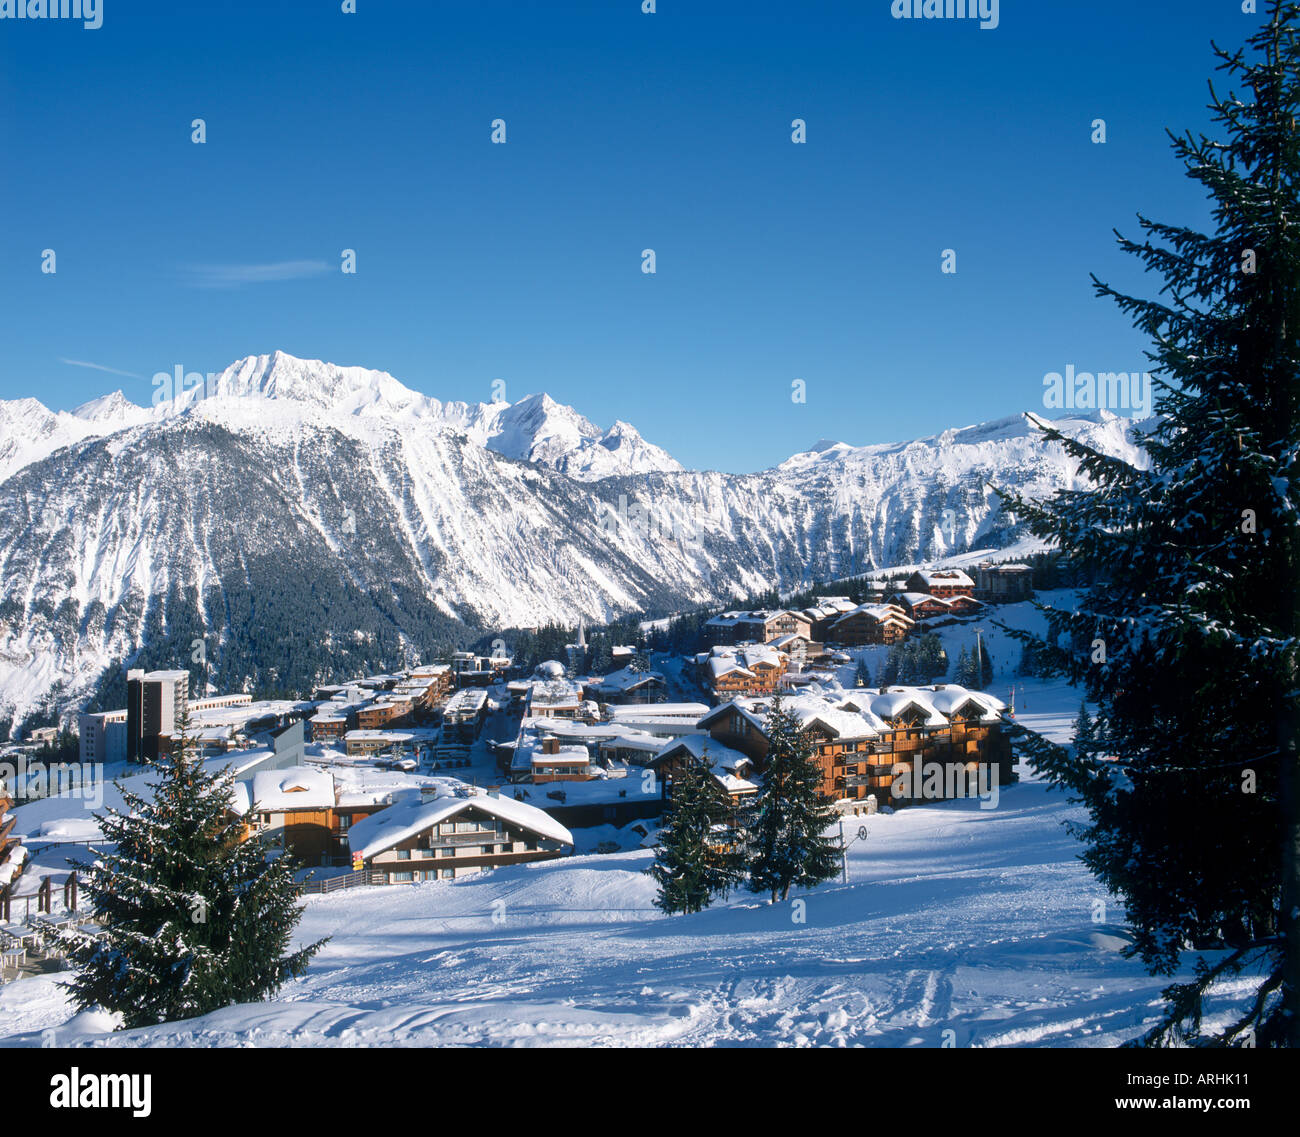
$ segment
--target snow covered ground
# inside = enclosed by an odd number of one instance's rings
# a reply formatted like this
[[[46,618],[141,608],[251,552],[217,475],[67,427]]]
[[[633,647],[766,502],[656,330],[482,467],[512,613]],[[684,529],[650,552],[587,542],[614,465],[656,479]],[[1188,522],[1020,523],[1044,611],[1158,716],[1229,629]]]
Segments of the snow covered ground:
[[[1093,901],[1107,899],[1076,859],[1079,849],[1060,824],[1078,812],[1033,779],[1003,790],[997,810],[982,810],[975,800],[923,806],[865,819],[868,837],[851,845],[848,884],[832,883],[775,906],[745,893],[693,917],[663,917],[651,906],[650,853],[634,851],[505,869],[477,879],[356,890],[307,899],[300,938],[333,937],[306,974],[267,1004],[234,1007],[185,1023],[106,1036],[101,1018],[74,1020],[53,975],[25,979],[0,989],[0,1038],[7,1044],[39,1044],[50,1027],[56,1044],[158,1045],[573,1044],[598,1045],[841,1045],[902,1046],[1116,1045],[1155,1019],[1162,982],[1118,954],[1126,942],[1117,907],[1093,923]],[[1067,732],[1077,693],[1028,683],[1032,712]]]
[[[1005,789],[998,810],[982,811],[970,800],[867,818],[868,838],[851,846],[848,885],[833,883],[772,907],[747,893],[695,916],[666,918],[652,908],[653,882],[641,872],[651,854],[633,852],[504,870],[478,879],[359,890],[309,899],[300,931],[304,939],[333,936],[305,976],[268,1004],[234,1007],[185,1023],[113,1035],[74,1033],[98,1021],[58,1030],[54,1041],[133,1045],[600,1044],[940,1046],[1113,1045],[1132,1037],[1153,1015],[1161,984],[1118,954],[1126,940],[1117,923],[1092,923],[1092,904],[1103,895],[1075,859],[1077,847],[1059,825],[1071,810],[1039,783]],[[71,1015],[52,975],[0,988],[0,1037],[11,1043],[39,1044],[43,1028],[61,1028]]]
[[[639,849],[499,870],[481,878],[357,890],[307,898],[299,939],[332,938],[304,976],[269,1003],[233,1007],[187,1022],[109,1035],[102,1015],[74,1018],[53,975],[24,979],[0,988],[0,1045],[303,1046],[476,1044],[497,1045],[618,1045],[1115,1046],[1158,1021],[1165,978],[1152,978],[1120,953],[1128,942],[1121,910],[1078,862],[1079,846],[1062,824],[1083,814],[1025,770],[1022,783],[1002,789],[997,809],[981,809],[978,799],[934,804],[845,822],[850,837],[865,823],[867,837],[849,848],[847,884],[836,881],[773,906],[750,894],[739,894],[696,916],[665,917],[652,907],[651,853]],[[1080,693],[1060,682],[1017,681],[1018,719],[1060,741],[1068,740]],[[985,623],[996,665],[1010,670],[1018,653]],[[954,657],[956,638],[974,633],[960,627],[944,631]],[[1036,617],[1029,609],[1011,615],[1022,626]],[[1244,982],[1226,992],[1230,1003],[1244,996]]]

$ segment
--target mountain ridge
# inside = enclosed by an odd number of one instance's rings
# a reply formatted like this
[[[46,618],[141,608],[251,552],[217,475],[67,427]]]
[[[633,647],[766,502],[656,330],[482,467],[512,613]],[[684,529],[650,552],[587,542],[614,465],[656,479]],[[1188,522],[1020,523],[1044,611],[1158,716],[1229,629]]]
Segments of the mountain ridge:
[[[600,622],[622,613],[720,604],[774,588],[785,591],[890,565],[933,560],[1015,544],[1025,534],[1004,516],[989,481],[1034,496],[1082,484],[1059,444],[1046,444],[1019,419],[1001,419],[906,443],[813,449],[754,475],[686,470],[624,423],[604,430],[543,394],[508,404],[444,404],[409,390],[384,373],[265,355],[245,358],[217,376],[212,394],[189,391],[178,407],[139,408],[109,396],[91,402],[85,418],[25,400],[0,404],[0,720],[81,706],[126,661],[184,667],[201,641],[211,683],[222,689],[277,690],[424,658],[458,640],[549,622]],[[1140,461],[1139,430],[1128,420],[1101,415],[1058,421],[1058,427],[1111,453]]]

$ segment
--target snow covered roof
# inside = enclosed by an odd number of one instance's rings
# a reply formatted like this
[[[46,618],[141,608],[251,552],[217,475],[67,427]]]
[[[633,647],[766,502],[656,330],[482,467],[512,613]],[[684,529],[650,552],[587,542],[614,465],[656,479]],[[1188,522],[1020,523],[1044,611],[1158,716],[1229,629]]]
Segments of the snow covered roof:
[[[952,600],[948,598],[936,597],[928,593],[905,592],[898,595],[900,600],[910,607],[926,602],[932,602],[947,607],[951,606]]]
[[[755,674],[743,665],[734,656],[712,657],[708,664],[708,669],[712,678],[717,679],[735,673],[739,673],[746,677],[753,678]]]
[[[877,716],[869,712],[859,713],[838,708],[823,696],[807,693],[787,698],[784,703],[785,710],[795,718],[803,729],[819,726],[833,738],[843,741],[867,740],[878,737],[888,726]]]
[[[832,627],[837,627],[856,616],[863,614],[880,623],[910,624],[914,623],[898,605],[888,604],[867,603],[859,606],[844,614]]]
[[[629,666],[609,674],[599,679],[596,685],[599,689],[623,692],[633,690],[640,686],[654,682],[664,682],[662,673],[655,671],[634,671]]]
[[[613,706],[608,708],[607,716],[613,721],[648,718],[659,720],[670,718],[690,718],[696,721],[711,709],[705,703],[661,703],[646,705]]]
[[[946,684],[924,689],[931,692],[931,702],[941,713],[951,716],[970,702],[983,709],[982,719],[989,721],[997,719],[1007,708],[1006,704],[994,696],[984,692],[971,691],[957,684]]]
[[[729,794],[757,792],[757,784],[744,776],[753,765],[749,757],[718,742],[706,734],[695,734],[682,737],[664,746],[656,757],[656,763],[683,749],[697,759],[708,760],[710,767],[710,773]]]
[[[969,576],[959,569],[947,569],[943,570],[922,570],[912,574],[925,582],[927,588],[942,587],[974,587],[974,582]]]
[[[294,810],[332,808],[335,803],[334,782],[331,774],[318,768],[297,766],[278,770],[259,771],[253,778],[253,802],[258,812],[279,812]]]
[[[657,754],[664,748],[666,742],[663,738],[647,733],[628,733],[601,742],[602,749],[625,749]]]
[[[367,860],[447,819],[469,810],[476,810],[549,839],[572,846],[572,834],[542,810],[515,799],[474,792],[462,797],[446,781],[441,786],[444,792],[433,798],[412,794],[352,825],[348,833],[349,850]]]
[[[656,757],[665,758],[684,748],[693,758],[701,759],[707,756],[712,766],[720,770],[733,771],[746,769],[753,766],[751,759],[746,755],[717,741],[707,734],[695,734],[682,737],[666,744],[661,745]]]

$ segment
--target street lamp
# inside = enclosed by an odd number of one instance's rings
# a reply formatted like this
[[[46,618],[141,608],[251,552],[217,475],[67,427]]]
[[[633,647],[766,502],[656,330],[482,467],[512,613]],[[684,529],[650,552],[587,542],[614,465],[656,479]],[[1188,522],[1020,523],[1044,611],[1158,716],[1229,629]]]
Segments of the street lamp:
[[[841,818],[840,825],[840,835],[841,843],[843,883],[848,884],[847,852],[850,847],[859,840],[865,840],[868,836],[866,825],[861,825],[856,836],[846,843],[844,832],[844,823]]]

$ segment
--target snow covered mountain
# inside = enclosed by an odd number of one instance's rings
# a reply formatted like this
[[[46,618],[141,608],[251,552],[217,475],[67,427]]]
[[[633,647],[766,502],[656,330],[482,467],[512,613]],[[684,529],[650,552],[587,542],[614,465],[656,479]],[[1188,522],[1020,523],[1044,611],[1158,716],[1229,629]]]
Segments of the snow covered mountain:
[[[57,415],[31,399],[0,404],[0,718],[23,718],[44,707],[71,709],[130,658],[151,665],[190,666],[205,658],[215,687],[293,690],[303,679],[423,658],[456,638],[551,621],[597,621],[619,612],[720,602],[756,591],[1012,544],[1020,535],[1002,516],[987,481],[1039,495],[1076,482],[1070,462],[1015,418],[908,443],[857,448],[825,442],[770,471],[747,475],[687,471],[624,423],[605,431],[541,394],[513,403],[444,403],[410,390],[385,373],[276,355],[242,359],[176,406],[134,407],[118,394]],[[1132,424],[1104,413],[1063,427],[1111,452],[1137,456]]]

